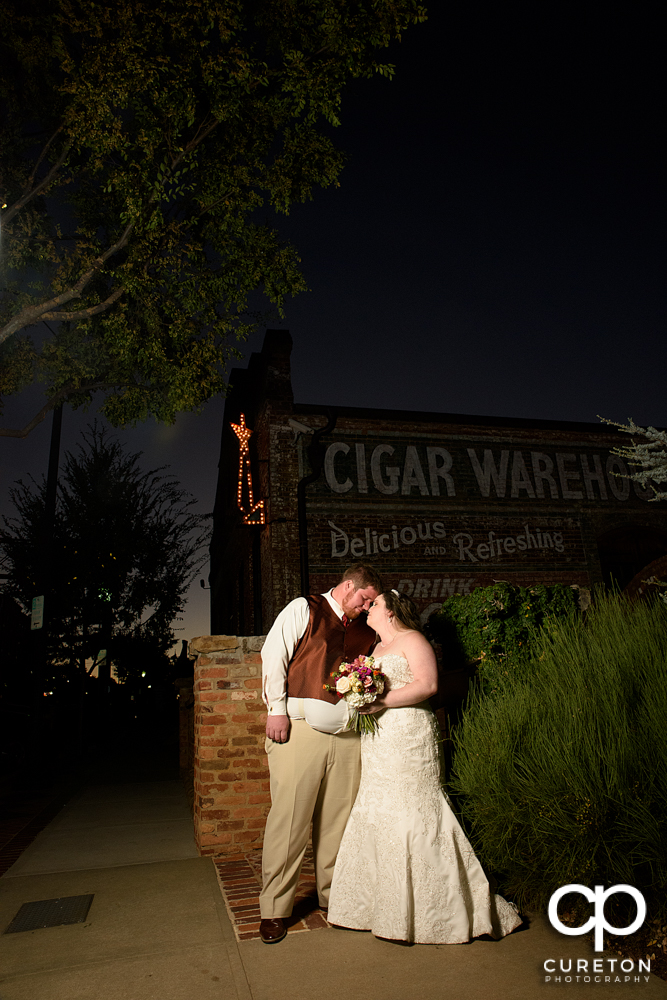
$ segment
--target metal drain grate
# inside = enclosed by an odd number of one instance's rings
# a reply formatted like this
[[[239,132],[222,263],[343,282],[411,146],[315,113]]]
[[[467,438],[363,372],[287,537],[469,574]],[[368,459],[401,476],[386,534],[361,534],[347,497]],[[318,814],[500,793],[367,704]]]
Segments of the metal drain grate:
[[[28,931],[37,929],[77,923],[85,921],[94,896],[90,894],[24,903],[4,933],[12,933]]]

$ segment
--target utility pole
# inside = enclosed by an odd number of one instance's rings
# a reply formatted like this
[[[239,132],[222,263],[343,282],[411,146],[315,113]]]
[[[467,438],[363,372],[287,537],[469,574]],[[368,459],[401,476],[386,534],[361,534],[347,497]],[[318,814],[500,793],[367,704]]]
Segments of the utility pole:
[[[36,712],[35,717],[36,729],[35,738],[37,745],[41,744],[44,689],[48,672],[52,666],[49,662],[47,635],[44,625],[49,625],[53,593],[54,537],[59,460],[62,426],[62,403],[53,409],[53,413],[42,530],[42,561],[39,590],[35,597],[43,599],[43,613],[40,624],[35,627],[36,648],[34,662],[34,689],[36,701]]]
[[[52,543],[53,530],[55,522],[55,518],[57,487],[62,424],[62,417],[63,403],[54,408],[53,415],[46,488],[44,523],[45,542]],[[51,576],[51,565],[48,566],[47,577]],[[51,551],[49,563],[52,559],[52,544],[48,544]]]

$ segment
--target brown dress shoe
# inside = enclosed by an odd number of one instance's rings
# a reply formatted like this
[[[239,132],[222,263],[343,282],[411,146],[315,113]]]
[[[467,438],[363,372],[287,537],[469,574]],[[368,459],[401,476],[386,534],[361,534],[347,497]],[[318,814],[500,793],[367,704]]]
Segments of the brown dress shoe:
[[[283,940],[287,933],[283,918],[275,918],[273,919],[265,919],[261,920],[259,929],[261,940],[265,943],[277,943]]]

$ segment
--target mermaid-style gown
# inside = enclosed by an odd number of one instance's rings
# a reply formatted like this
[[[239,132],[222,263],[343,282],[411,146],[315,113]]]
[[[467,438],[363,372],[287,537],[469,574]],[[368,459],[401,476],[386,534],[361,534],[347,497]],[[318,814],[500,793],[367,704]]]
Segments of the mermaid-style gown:
[[[349,928],[372,931],[378,937],[427,944],[462,943],[485,933],[499,939],[519,926],[522,921],[513,905],[491,892],[489,883],[441,788],[437,722],[426,701],[416,706],[385,710],[379,717],[380,728],[376,736],[361,736],[362,775],[358,795],[347,824],[338,855],[330,894],[328,922]],[[398,654],[388,654],[377,660],[395,690],[414,680],[407,660]]]

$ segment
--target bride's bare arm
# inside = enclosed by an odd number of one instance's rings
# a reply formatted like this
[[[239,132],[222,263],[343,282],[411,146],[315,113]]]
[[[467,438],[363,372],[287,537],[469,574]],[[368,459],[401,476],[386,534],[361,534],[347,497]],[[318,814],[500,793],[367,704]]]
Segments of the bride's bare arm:
[[[405,707],[418,704],[436,693],[438,685],[437,663],[433,649],[423,635],[416,633],[406,633],[404,638],[399,635],[393,644],[399,648],[391,651],[405,657],[408,661],[414,680],[402,687],[388,691],[377,699],[372,705],[366,706],[364,710],[372,713],[387,708]]]

